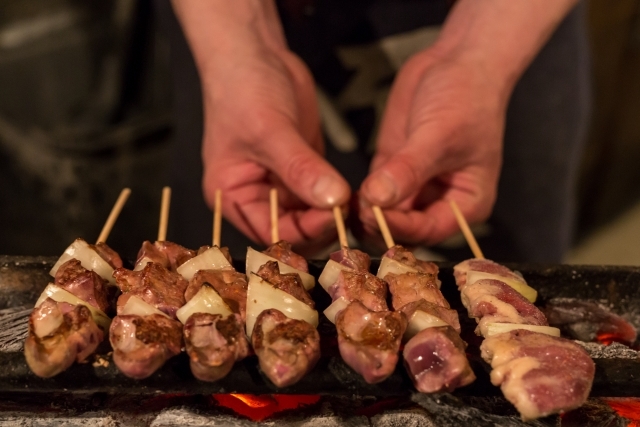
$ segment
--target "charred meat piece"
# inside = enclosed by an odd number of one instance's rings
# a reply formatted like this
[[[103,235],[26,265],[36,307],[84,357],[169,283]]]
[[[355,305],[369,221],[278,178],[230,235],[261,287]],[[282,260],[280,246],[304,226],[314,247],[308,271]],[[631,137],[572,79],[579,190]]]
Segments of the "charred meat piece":
[[[470,270],[493,274],[518,281],[524,281],[521,276],[504,266],[490,260],[482,259],[468,259],[454,266],[454,275],[456,283],[461,289],[466,283],[467,274]]]
[[[403,313],[387,311],[375,312],[370,310],[359,301],[354,301],[336,315],[336,322],[339,350],[343,360],[353,369],[363,377],[367,383],[374,384],[385,380],[395,369],[398,359],[398,353],[401,340],[407,325],[407,319]]]
[[[405,344],[403,354],[405,365],[417,390],[424,393],[451,392],[457,388],[470,384],[476,378],[470,366],[465,353],[466,344],[452,328],[447,326],[423,329]]]
[[[109,338],[114,351],[113,358],[116,365],[126,376],[136,379],[142,379],[148,377],[164,364],[166,360],[180,353],[182,345],[182,323],[159,314],[145,316],[130,315],[116,316],[111,324]]]
[[[388,283],[389,291],[392,295],[392,304],[394,309],[397,310],[409,303],[422,299],[445,308],[450,308],[449,304],[440,291],[434,275],[421,273],[410,273],[396,274],[390,273],[385,276],[385,281]]]
[[[547,320],[542,312],[519,293],[508,285],[498,280],[484,279],[464,286],[461,291],[461,297],[463,304],[467,309],[470,316],[476,318],[479,324],[476,332],[485,335],[487,323],[512,323],[533,325],[548,326]]]
[[[438,266],[434,263],[417,259],[411,251],[400,245],[394,245],[382,256],[390,258],[416,270],[422,273],[431,274],[437,277],[438,271]]]
[[[637,335],[636,328],[623,318],[613,313],[600,304],[590,301],[584,301],[571,298],[556,298],[549,301],[542,310],[547,318],[549,325],[557,327],[576,339],[587,342],[592,341],[616,341],[629,345],[635,342]]]
[[[95,245],[88,245],[95,250],[98,255],[108,263],[114,269],[123,267],[123,262],[121,258],[117,252],[116,252],[103,242],[100,242]]]
[[[340,250],[330,254],[330,259],[342,265],[357,271],[369,271],[371,261],[369,255],[359,250],[344,247]]]
[[[153,243],[145,241],[138,253],[136,266],[143,262],[153,262],[161,265],[171,271],[175,272],[179,266],[196,256],[196,251],[191,250],[169,241],[157,241]]]
[[[223,269],[219,270],[199,270],[192,278],[185,292],[185,297],[186,301],[191,300],[195,294],[199,291],[203,284],[208,283],[215,289],[224,301],[234,313],[240,314],[243,322],[246,320],[246,308],[247,290],[248,286],[246,276],[231,269]]]
[[[459,334],[461,330],[457,311],[452,309],[443,307],[427,301],[421,298],[420,300],[409,303],[401,307],[399,310],[405,313],[406,317],[410,320],[414,313],[419,310],[438,318],[450,325]]]
[[[388,310],[386,301],[387,293],[387,286],[385,282],[368,272],[360,271],[341,271],[336,282],[330,287],[328,291],[333,300],[343,297],[349,301],[360,301],[364,306],[373,311],[383,311]]]
[[[230,315],[226,318],[218,314],[200,313],[194,313],[187,321],[184,326],[184,336],[186,351],[189,356],[191,370],[195,377],[203,381],[215,381],[227,375],[232,368],[235,362],[245,358],[249,352],[249,345],[244,330],[243,321],[238,314]]]
[[[314,308],[315,304],[304,287],[299,275],[296,273],[281,274],[279,270],[278,263],[274,261],[270,261],[261,266],[256,274],[268,282],[276,288],[281,290],[289,294],[308,305],[309,307]]]
[[[46,378],[54,376],[70,367],[75,362],[81,362],[94,352],[104,337],[103,330],[94,322],[90,310],[82,305],[75,306],[64,302],[58,303],[48,297],[43,303],[34,309],[29,319],[29,331],[24,347],[26,361],[32,371],[40,377]]]
[[[189,283],[178,274],[168,270],[161,265],[154,262],[148,262],[142,271],[133,271],[123,268],[115,270],[113,274],[116,280],[117,285],[123,293],[118,300],[118,309],[124,306],[130,296],[135,295],[156,308],[174,318],[178,309],[182,307],[185,303],[184,293]]]
[[[581,346],[569,340],[524,330],[514,330],[509,332],[493,336],[484,340],[481,346],[482,357],[492,366],[491,381],[494,385],[500,386],[505,397],[517,408],[523,419],[528,420],[566,411],[579,407],[587,400],[592,384],[595,371],[595,364]]]
[[[319,359],[320,355],[320,338],[317,330],[307,322],[288,318],[278,310],[270,309],[262,312],[258,317],[254,326],[252,337],[252,344],[255,352],[258,357],[261,369],[270,380],[278,387],[284,387],[294,384],[313,368]]]
[[[282,240],[272,245],[263,252],[269,256],[278,260],[298,270],[308,273],[308,265],[305,258],[293,252],[291,244],[283,240]]]
[[[75,259],[71,259],[60,266],[55,276],[55,284],[91,305],[107,313],[109,307],[107,296],[107,282],[96,273],[82,267],[81,262]]]

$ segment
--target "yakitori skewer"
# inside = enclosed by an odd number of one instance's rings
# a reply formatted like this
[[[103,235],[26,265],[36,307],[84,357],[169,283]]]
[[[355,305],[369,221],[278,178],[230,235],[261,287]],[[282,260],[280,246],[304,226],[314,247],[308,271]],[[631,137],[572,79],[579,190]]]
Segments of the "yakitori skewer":
[[[273,188],[270,191],[270,213],[271,235],[271,244],[278,242],[280,240],[279,236],[278,217],[279,219],[278,210],[278,196],[277,189]]]
[[[451,208],[455,216],[461,230],[472,252],[477,259],[485,259],[483,254],[468,224],[464,216],[460,210],[455,200],[451,199],[450,198],[449,203]]]
[[[113,269],[123,265],[119,255],[104,243],[130,193],[130,189],[124,188],[121,193],[109,216],[95,245],[91,245],[82,239],[77,239],[68,247],[49,273],[55,278],[45,289],[36,303],[29,319],[29,329],[24,348],[26,360],[31,370],[37,375],[43,377],[51,377],[65,370],[76,361],[81,362],[94,352],[108,331],[111,320],[106,313],[111,311],[113,305],[109,298],[108,281],[113,280],[112,275]]]
[[[342,211],[340,206],[333,206],[333,212],[335,221],[338,234],[340,246],[343,247],[348,248],[348,242],[347,237]]]
[[[217,189],[215,193],[214,218],[213,216],[213,237],[212,242],[214,246],[220,247],[221,241],[221,220],[222,216],[221,211],[221,203],[222,205],[221,196],[221,190]]]
[[[574,342],[560,337],[560,329],[549,327],[545,315],[531,303],[536,299],[536,291],[527,285],[522,276],[501,265],[483,258],[465,220],[454,201],[450,201],[451,207],[464,234],[476,257],[454,266],[455,279],[461,293],[461,299],[468,312],[479,323],[475,333],[484,337],[481,347],[481,357],[492,366],[491,380],[494,385],[500,386],[505,398],[515,406],[525,421],[557,413],[561,413],[581,406],[587,400],[595,372],[595,365],[583,348]]]
[[[383,214],[379,207],[374,205],[373,209],[380,229],[388,246],[388,250],[383,257],[378,276],[387,282],[392,296],[393,309],[402,312],[407,316],[408,324],[404,337],[406,342],[403,353],[406,368],[418,390],[425,393],[450,392],[457,388],[470,384],[476,379],[465,354],[466,343],[459,337],[460,325],[457,312],[452,310],[439,289],[438,270],[435,264],[417,260],[412,253],[400,246],[394,244]]]
[[[160,218],[157,240],[161,242],[166,240],[166,236],[167,232],[168,222],[170,206],[171,192],[171,187],[164,187],[162,192],[162,196]]]

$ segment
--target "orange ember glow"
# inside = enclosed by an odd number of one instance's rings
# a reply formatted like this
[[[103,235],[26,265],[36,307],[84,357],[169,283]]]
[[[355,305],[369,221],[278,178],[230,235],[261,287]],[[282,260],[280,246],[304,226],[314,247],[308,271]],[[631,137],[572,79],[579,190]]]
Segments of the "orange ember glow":
[[[235,394],[214,394],[213,397],[219,405],[232,410],[237,414],[244,416],[254,421],[261,421],[281,411],[290,410],[317,403],[320,399],[320,395],[279,395],[281,394],[265,395]]]
[[[630,398],[618,398],[614,399],[603,399],[611,408],[617,412],[620,416],[630,420],[628,427],[640,427],[640,399]]]
[[[600,343],[608,346],[614,342],[623,343],[621,344],[629,345],[629,342],[618,335],[614,333],[600,333],[596,335],[596,340]]]

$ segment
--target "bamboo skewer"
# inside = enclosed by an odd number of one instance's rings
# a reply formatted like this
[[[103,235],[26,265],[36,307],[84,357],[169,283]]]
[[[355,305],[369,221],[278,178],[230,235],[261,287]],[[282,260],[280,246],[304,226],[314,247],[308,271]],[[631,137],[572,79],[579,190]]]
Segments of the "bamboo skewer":
[[[334,218],[336,223],[340,245],[342,247],[349,247],[348,243],[345,226],[340,206],[334,206],[333,209]]]
[[[131,192],[130,188],[124,188],[121,192],[108,217],[96,242],[96,243],[105,243],[119,215]]]
[[[221,190],[217,188],[215,195],[214,217],[213,220],[213,246],[220,247],[221,241]]]
[[[388,248],[395,246],[395,243],[389,229],[381,208],[378,206],[372,206],[373,211],[384,240]]]
[[[271,237],[272,243],[276,243],[280,240],[279,236],[278,221],[278,196],[276,187],[270,190],[270,208],[271,230]]]
[[[449,203],[458,223],[460,228],[463,233],[466,240],[476,259],[485,259],[483,254],[472,232],[471,231],[467,222],[456,203],[454,200],[449,200]]]
[[[170,203],[171,195],[171,187],[164,187],[162,193],[161,209],[160,218],[157,241],[165,241],[167,232],[169,212]]]

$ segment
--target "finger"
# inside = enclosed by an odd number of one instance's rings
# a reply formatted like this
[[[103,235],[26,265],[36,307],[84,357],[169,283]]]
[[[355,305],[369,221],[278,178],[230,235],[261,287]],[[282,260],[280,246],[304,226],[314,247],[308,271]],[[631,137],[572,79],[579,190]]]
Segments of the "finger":
[[[310,206],[317,208],[328,208],[346,203],[350,196],[350,189],[348,183],[332,166],[306,143],[292,127],[281,127],[281,131],[271,137],[264,145],[261,158],[255,159],[278,176],[284,185],[293,193]]]

